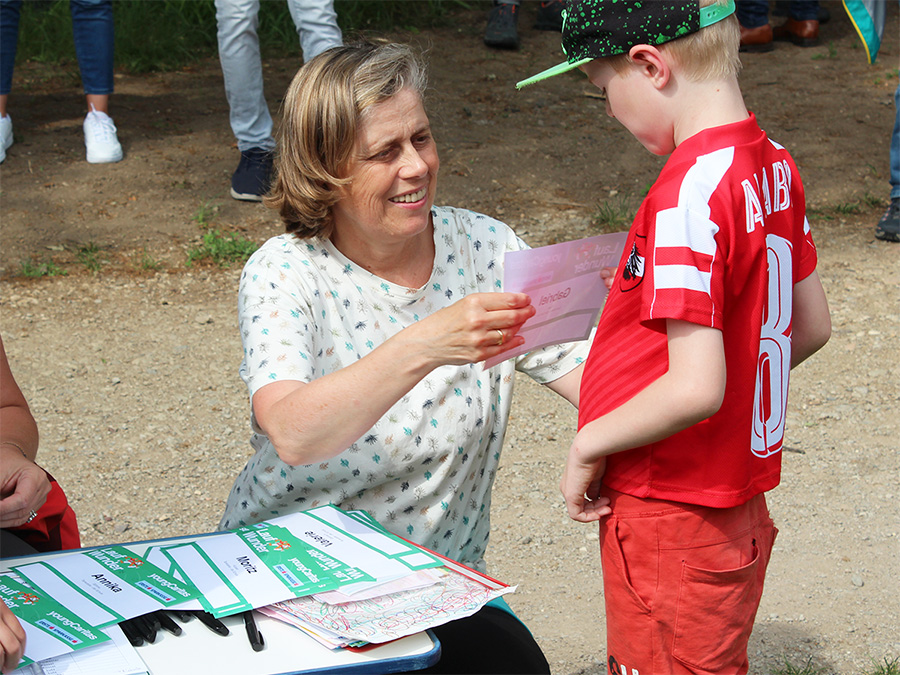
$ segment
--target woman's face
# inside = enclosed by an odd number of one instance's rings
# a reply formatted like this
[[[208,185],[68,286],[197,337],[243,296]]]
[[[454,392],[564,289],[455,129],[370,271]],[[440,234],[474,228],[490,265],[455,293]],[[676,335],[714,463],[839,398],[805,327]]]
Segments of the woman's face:
[[[344,240],[350,238],[379,243],[402,241],[426,231],[430,224],[430,209],[434,201],[439,163],[438,155],[428,120],[418,93],[410,89],[403,89],[391,98],[369,108],[362,119],[351,159],[344,173],[353,182],[341,188],[341,199],[333,206],[335,237]]]

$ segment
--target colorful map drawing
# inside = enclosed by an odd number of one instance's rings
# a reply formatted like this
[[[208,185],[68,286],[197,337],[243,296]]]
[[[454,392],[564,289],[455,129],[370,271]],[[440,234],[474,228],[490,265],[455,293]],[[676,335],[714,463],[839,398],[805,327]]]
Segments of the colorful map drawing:
[[[440,582],[430,586],[362,600],[333,605],[323,603],[311,597],[301,597],[273,605],[314,627],[320,627],[346,638],[374,643],[381,643],[416,633],[456,619],[472,615],[489,601],[506,593],[514,591],[516,587],[491,588],[469,577],[444,568],[438,568],[442,573]]]

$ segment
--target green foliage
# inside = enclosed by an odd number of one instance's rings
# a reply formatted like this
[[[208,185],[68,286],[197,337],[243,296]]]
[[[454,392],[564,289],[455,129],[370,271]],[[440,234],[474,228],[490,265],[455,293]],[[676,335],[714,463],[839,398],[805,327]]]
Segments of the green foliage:
[[[205,201],[200,204],[192,219],[197,225],[203,229],[208,229],[210,226],[212,218],[217,212],[219,208],[218,205],[208,201]]]
[[[187,264],[188,268],[196,262],[207,261],[214,263],[220,267],[228,267],[235,262],[244,263],[254,251],[258,248],[257,244],[243,237],[233,233],[225,235],[216,230],[210,230],[203,234],[202,244],[197,248],[189,251]]]
[[[139,255],[135,256],[133,265],[136,269],[147,272],[151,272],[159,270],[162,266],[162,263],[156,259],[147,251],[143,250]]]
[[[591,220],[591,224],[601,232],[608,233],[627,230],[630,226],[636,211],[628,197],[616,194],[606,201],[599,204],[597,210]]]
[[[201,58],[217,55],[216,26],[214,0],[113,0],[115,31],[115,66],[135,73],[178,69]],[[335,5],[339,24],[347,37],[359,31],[402,29],[416,31],[422,27],[438,25],[446,20],[452,8],[468,6],[461,0],[336,0]],[[57,64],[76,64],[68,0],[33,0],[24,4],[20,23],[17,59]],[[301,55],[297,33],[285,0],[264,0],[260,6],[258,35],[263,56]]]
[[[850,203],[839,203],[834,207],[834,211],[840,214],[845,215],[851,215],[860,213],[861,210],[859,202],[854,202]]]
[[[824,675],[828,672],[825,669],[812,665],[812,656],[807,658],[806,662],[803,666],[799,667],[792,664],[785,658],[783,668],[777,668],[773,671],[773,675]]]
[[[94,243],[88,243],[80,248],[76,255],[77,260],[85,266],[90,272],[97,273],[107,261],[102,249]]]
[[[873,670],[871,675],[900,675],[900,657],[892,657],[894,658],[883,657],[883,661],[875,664],[875,670]]]
[[[24,260],[20,262],[19,275],[28,278],[64,276],[68,274],[65,270],[61,268],[53,261],[37,262]]]
[[[812,56],[812,60],[834,59],[837,58],[837,50],[834,42],[829,42],[827,46],[828,51],[824,54],[820,53]]]

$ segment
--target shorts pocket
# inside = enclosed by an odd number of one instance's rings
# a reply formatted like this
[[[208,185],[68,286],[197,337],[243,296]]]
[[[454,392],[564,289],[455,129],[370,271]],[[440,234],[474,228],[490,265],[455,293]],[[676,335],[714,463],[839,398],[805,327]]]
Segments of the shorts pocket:
[[[753,541],[751,562],[738,568],[726,570],[706,570],[683,563],[674,628],[673,657],[690,668],[712,673],[737,673],[746,670],[746,650],[762,591],[765,572],[772,543],[770,536],[766,542]]]
[[[600,530],[601,560],[608,613],[619,612],[629,615],[635,612],[644,615],[650,614],[650,607],[639,592],[632,579],[621,538],[619,521],[612,516],[601,521]]]

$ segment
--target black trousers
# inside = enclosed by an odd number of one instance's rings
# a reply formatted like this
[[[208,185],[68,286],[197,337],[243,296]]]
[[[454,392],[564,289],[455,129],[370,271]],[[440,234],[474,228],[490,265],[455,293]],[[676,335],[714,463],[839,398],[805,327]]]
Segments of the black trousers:
[[[447,623],[431,630],[440,641],[442,647],[440,661],[433,666],[417,673],[464,674],[538,674],[549,675],[550,667],[542,651],[525,625],[514,616],[503,610],[488,605],[472,616]]]

